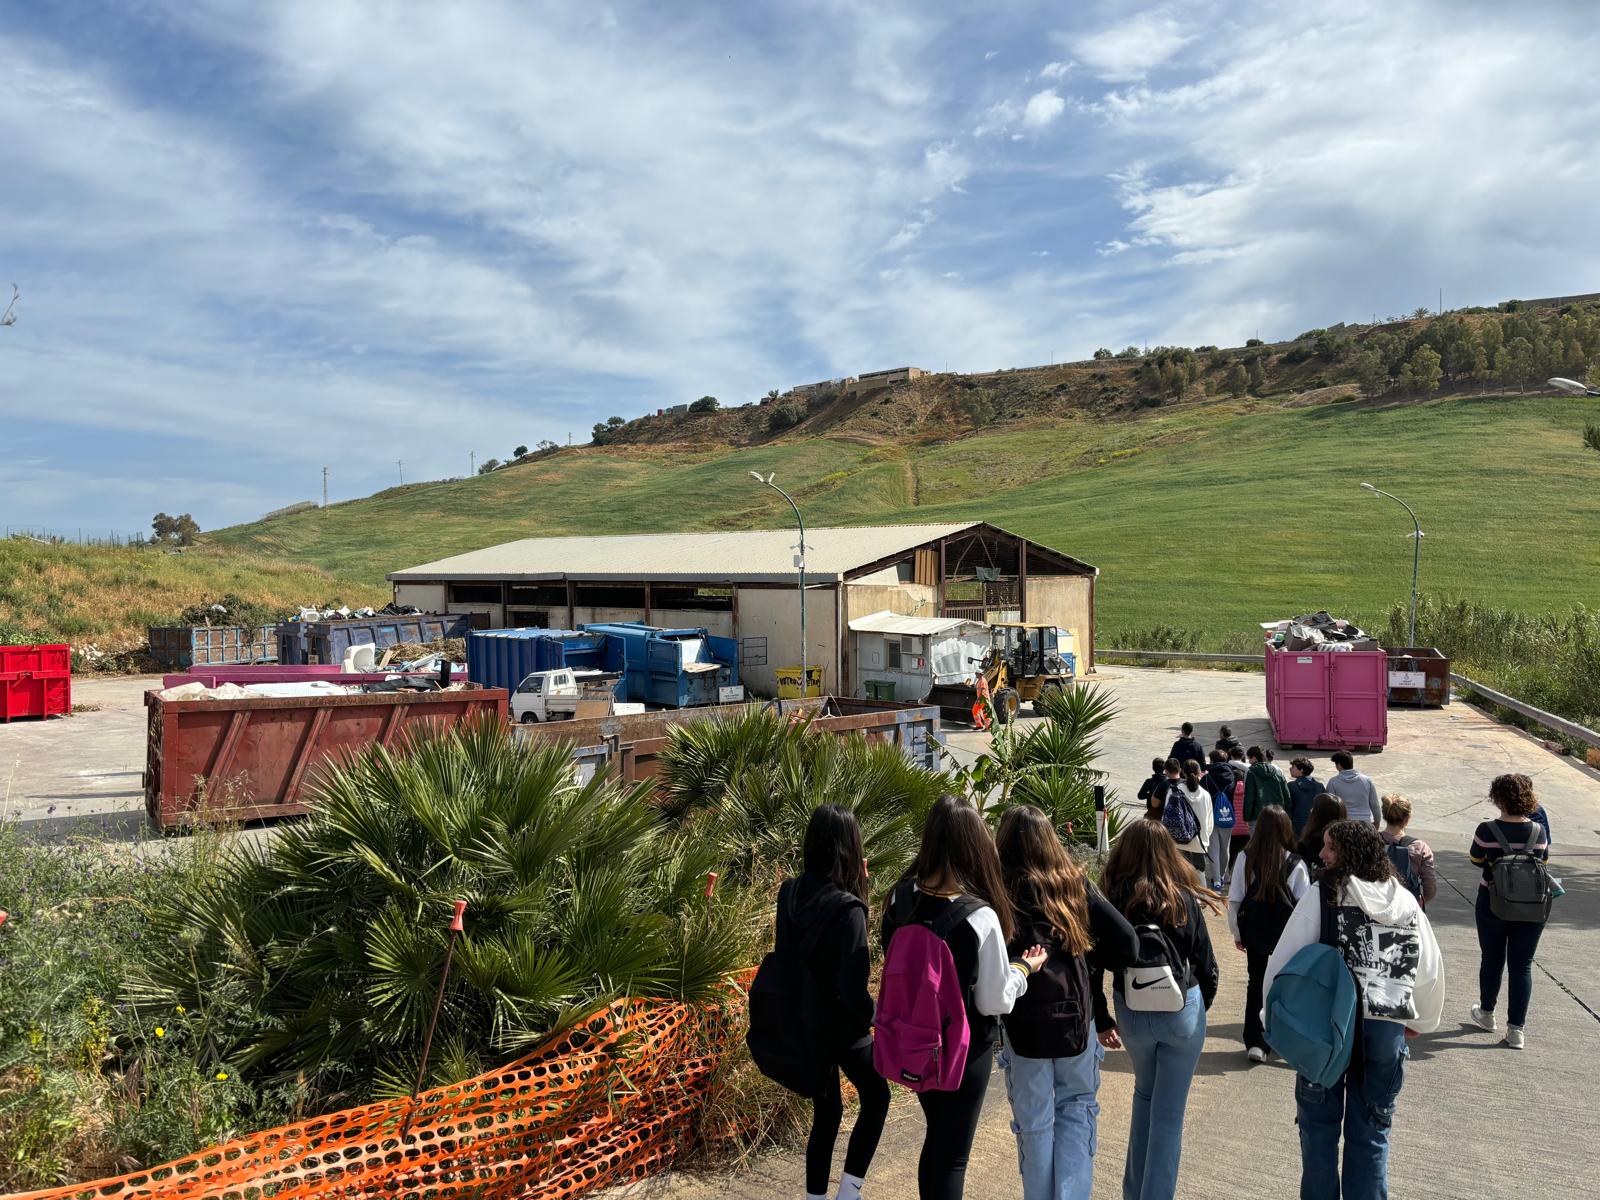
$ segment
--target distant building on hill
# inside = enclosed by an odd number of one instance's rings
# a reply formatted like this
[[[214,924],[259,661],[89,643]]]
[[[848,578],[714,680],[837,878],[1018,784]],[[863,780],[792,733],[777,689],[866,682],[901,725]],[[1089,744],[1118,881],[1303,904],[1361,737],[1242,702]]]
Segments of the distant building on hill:
[[[866,393],[925,376],[928,372],[924,369],[911,366],[861,373],[847,389],[856,394]]]

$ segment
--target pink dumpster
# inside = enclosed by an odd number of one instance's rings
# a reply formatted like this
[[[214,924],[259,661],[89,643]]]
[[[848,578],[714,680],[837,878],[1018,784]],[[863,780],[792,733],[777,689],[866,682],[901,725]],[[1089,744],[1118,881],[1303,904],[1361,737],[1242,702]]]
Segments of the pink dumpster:
[[[1384,651],[1283,651],[1268,643],[1264,648],[1267,708],[1277,742],[1286,748],[1381,749],[1387,742],[1388,664]]]

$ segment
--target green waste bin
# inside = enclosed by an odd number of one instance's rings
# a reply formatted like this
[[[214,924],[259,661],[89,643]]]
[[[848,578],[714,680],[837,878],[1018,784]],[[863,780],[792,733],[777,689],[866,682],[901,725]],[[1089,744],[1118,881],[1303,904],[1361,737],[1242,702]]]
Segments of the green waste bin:
[[[893,681],[883,680],[866,681],[865,687],[869,698],[873,700],[893,702],[895,698],[895,685]]]

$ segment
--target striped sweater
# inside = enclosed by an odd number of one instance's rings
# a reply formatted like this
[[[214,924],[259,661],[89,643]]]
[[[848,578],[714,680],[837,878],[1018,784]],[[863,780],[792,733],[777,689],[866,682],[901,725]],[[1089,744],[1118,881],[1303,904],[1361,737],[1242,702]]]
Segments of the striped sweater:
[[[1492,878],[1492,865],[1505,854],[1492,828],[1498,826],[1512,850],[1530,849],[1540,858],[1548,861],[1549,840],[1543,825],[1533,820],[1515,821],[1497,819],[1493,821],[1480,823],[1475,832],[1469,856],[1472,863],[1482,868],[1481,887],[1488,887]]]

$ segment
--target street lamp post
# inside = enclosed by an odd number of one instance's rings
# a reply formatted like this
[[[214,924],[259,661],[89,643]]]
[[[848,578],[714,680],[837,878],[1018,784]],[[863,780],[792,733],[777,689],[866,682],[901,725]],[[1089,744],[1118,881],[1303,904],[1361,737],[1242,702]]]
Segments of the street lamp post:
[[[1416,648],[1416,619],[1418,576],[1420,557],[1420,541],[1424,535],[1414,510],[1397,496],[1377,488],[1369,482],[1361,482],[1360,487],[1377,496],[1389,498],[1402,506],[1412,518],[1414,525],[1414,556],[1408,631],[1408,647]]]
[[[771,488],[784,498],[792,508],[799,528],[799,550],[796,564],[798,569],[799,609],[801,648],[801,698],[808,696],[808,666],[805,583],[805,532],[803,518],[797,504],[789,494],[773,482],[775,472],[763,476],[752,469],[748,474],[759,483]]]

